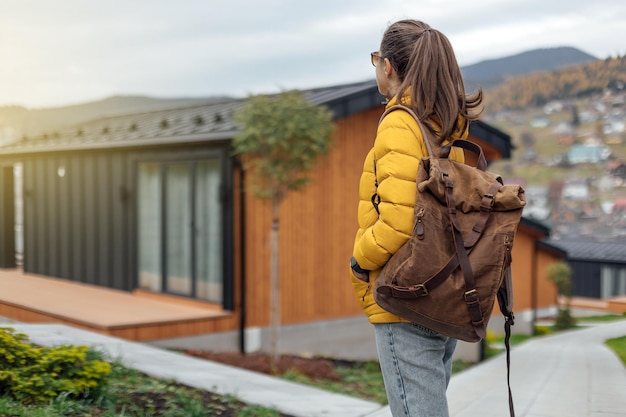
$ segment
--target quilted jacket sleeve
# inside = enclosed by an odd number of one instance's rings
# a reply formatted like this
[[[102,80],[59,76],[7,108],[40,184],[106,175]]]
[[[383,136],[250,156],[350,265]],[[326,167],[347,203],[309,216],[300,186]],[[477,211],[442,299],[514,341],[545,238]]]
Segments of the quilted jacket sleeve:
[[[413,226],[417,168],[421,157],[428,154],[419,127],[409,114],[403,111],[394,111],[385,117],[379,126],[372,154],[373,158],[372,162],[378,184],[377,192],[380,200],[378,217],[362,216],[361,207],[371,209],[371,185],[362,183],[360,187],[359,233],[356,240],[353,255],[361,267],[368,270],[376,270],[382,268],[389,258],[409,239]],[[374,180],[374,176],[363,176],[362,180],[368,177]]]

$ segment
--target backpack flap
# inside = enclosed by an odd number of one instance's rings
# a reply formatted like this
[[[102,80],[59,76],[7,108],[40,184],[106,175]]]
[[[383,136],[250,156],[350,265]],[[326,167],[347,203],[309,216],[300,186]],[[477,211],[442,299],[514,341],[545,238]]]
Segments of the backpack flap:
[[[446,184],[441,180],[443,175],[453,179],[453,196],[456,203],[456,209],[464,213],[469,213],[482,210],[480,206],[484,204],[483,199],[486,195],[491,195],[494,185],[498,186],[491,205],[494,211],[505,211],[521,209],[525,204],[525,193],[523,187],[516,185],[502,185],[492,173],[486,172],[456,161],[429,157],[422,159],[422,169],[418,170],[417,185],[419,193],[429,192],[439,200],[442,204],[446,202]]]

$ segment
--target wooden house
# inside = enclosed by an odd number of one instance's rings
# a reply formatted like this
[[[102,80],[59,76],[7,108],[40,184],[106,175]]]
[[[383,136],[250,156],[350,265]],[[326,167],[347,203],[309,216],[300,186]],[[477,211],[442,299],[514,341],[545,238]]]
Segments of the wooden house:
[[[266,329],[269,321],[269,255],[270,205],[245,192],[245,173],[228,145],[238,130],[231,117],[244,101],[240,99],[226,99],[220,103],[104,118],[61,131],[30,138],[0,147],[2,205],[0,209],[0,268],[15,268],[15,194],[20,191],[23,198],[23,272],[127,292],[173,302],[184,301],[222,312],[214,318],[171,330],[156,325],[144,330],[127,328],[111,334],[134,340],[153,340],[211,334],[234,334],[240,343],[248,329]],[[281,296],[281,323],[283,327],[364,317],[354,296],[347,269],[356,229],[357,188],[364,159],[373,142],[383,105],[374,80],[360,83],[308,90],[304,93],[311,102],[331,108],[336,128],[331,152],[319,161],[312,173],[312,182],[302,191],[291,193],[280,207],[279,263]],[[513,253],[518,311],[532,311],[554,304],[542,272],[544,265],[561,255],[540,243],[549,233],[527,220],[520,227]],[[480,120],[470,125],[470,140],[480,143],[489,161],[510,157],[511,137]],[[23,174],[21,190],[14,189],[14,166],[21,166]],[[312,329],[308,336],[324,338],[330,333],[322,327],[317,337]]]
[[[572,271],[571,281],[572,285],[572,297],[600,301],[606,305],[606,310],[618,313],[626,313],[626,240],[622,238],[603,240],[587,237],[568,237],[560,239],[549,239],[549,244],[559,248],[566,253],[566,260]]]

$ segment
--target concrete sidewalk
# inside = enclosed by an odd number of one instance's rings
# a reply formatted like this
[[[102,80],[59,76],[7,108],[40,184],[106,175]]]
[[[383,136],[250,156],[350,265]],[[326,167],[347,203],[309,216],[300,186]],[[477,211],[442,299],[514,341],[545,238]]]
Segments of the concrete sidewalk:
[[[514,348],[511,354],[511,386],[517,417],[558,417],[562,416],[589,417],[626,417],[626,369],[618,357],[604,344],[605,340],[626,335],[626,319],[618,322],[597,325],[548,336],[534,338]],[[506,381],[506,365],[504,356],[500,355],[453,377],[448,392],[451,417],[496,417],[508,416],[508,397]]]
[[[517,417],[556,417],[561,416],[592,417],[626,417],[626,369],[612,351],[603,344],[607,339],[626,335],[626,320],[529,340],[512,350],[511,383]],[[245,402],[266,406],[297,417],[392,417],[388,408],[375,403],[333,393],[229,366],[194,358],[143,344],[126,341],[61,325],[8,324],[18,331],[27,334],[34,343],[48,346],[61,344],[90,345],[102,350],[112,359],[119,359],[127,366],[159,378],[171,378],[185,384],[221,394],[233,395]],[[451,417],[500,417],[509,415],[505,357],[501,355],[453,376],[448,392]]]

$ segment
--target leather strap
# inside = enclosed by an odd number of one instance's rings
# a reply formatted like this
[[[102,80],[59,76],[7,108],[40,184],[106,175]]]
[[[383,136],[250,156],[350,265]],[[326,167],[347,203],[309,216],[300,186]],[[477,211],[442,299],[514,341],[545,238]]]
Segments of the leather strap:
[[[510,381],[510,346],[511,326],[514,325],[514,315],[510,308],[512,302],[509,298],[509,294],[506,288],[504,284],[498,289],[497,297],[500,310],[505,319],[504,327],[505,333],[505,337],[504,341],[506,350],[507,376],[507,380],[509,403],[510,417],[515,417],[514,407]],[[509,252],[509,254],[505,260],[505,280],[507,279],[506,274],[510,274],[510,264],[512,260]]]
[[[513,313],[510,313],[510,316],[505,316],[505,321],[504,325],[505,329],[505,341],[504,339],[506,350],[507,378],[509,405],[510,417],[515,417],[514,405],[510,382],[510,345],[511,327],[514,323]]]
[[[473,247],[482,235],[484,228],[491,213],[493,205],[495,200],[495,196],[500,188],[499,183],[493,183],[490,187],[488,191],[481,200],[481,213],[476,223],[473,227],[470,235],[464,243],[465,247],[469,248]]]
[[[450,152],[452,147],[456,147],[464,149],[471,152],[475,154],[477,158],[477,164],[476,166],[479,170],[486,171],[487,166],[487,162],[484,153],[480,147],[474,143],[465,139],[456,139],[447,146],[442,147],[440,154],[440,158],[448,158]]]
[[[441,176],[445,187],[444,189],[450,222],[452,226],[452,230],[456,252],[465,283],[465,292],[464,297],[468,310],[472,324],[477,335],[482,339],[486,337],[485,324],[480,306],[480,301],[476,287],[473,273],[466,249],[465,248],[459,224],[456,215],[456,204],[453,193],[453,183],[445,173]],[[449,159],[442,159],[441,162],[445,162],[449,166]]]
[[[459,266],[458,258],[455,253],[442,269],[422,284],[408,287],[407,286],[389,285],[382,286],[378,288],[378,292],[386,295],[390,295],[395,298],[408,299],[414,299],[426,296],[435,288],[443,283]]]

